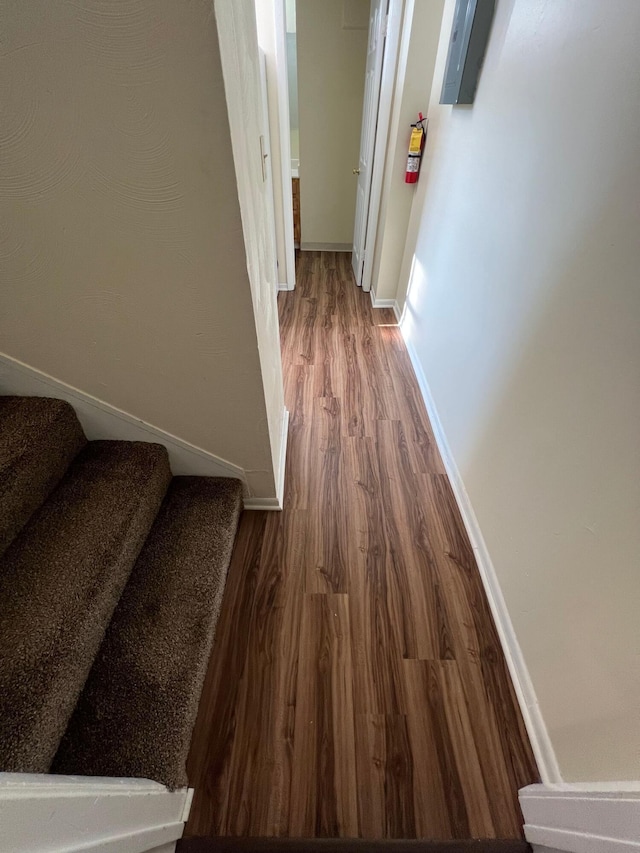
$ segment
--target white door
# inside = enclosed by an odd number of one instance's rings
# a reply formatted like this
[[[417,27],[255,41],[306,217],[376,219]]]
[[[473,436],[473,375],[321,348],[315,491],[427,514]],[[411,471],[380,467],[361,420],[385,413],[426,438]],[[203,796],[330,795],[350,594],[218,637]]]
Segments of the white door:
[[[371,0],[367,58],[366,63],[364,97],[359,162],[356,172],[357,178],[356,210],[354,228],[354,240],[352,254],[352,265],[357,285],[361,286],[363,269],[373,162],[385,40],[387,15],[387,0]]]
[[[269,118],[268,111],[268,97],[266,63],[266,55],[260,48],[260,68],[262,95],[262,114],[260,130],[260,143],[262,162],[262,175],[266,196],[268,238],[273,248],[273,257],[270,258],[275,289],[279,290],[279,281],[276,252],[275,205],[273,187]]]

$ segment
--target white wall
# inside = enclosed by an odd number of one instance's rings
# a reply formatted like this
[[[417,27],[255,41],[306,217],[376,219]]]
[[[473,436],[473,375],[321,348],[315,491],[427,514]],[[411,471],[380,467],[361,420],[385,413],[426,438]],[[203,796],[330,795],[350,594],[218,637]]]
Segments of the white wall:
[[[297,0],[298,113],[299,117],[301,224],[302,248],[318,244],[336,244],[348,247],[352,246],[355,209],[356,178],[351,171],[358,166],[369,12],[369,0]]]
[[[447,439],[488,547],[564,780],[636,780],[640,775],[640,511],[640,239],[640,54],[637,48],[640,6],[635,0],[565,2],[500,0],[475,103],[470,109],[438,106],[446,44],[441,44],[430,110],[431,128],[418,199],[424,199],[402,329],[427,379]],[[447,0],[444,30],[448,41],[454,0]]]
[[[79,389],[248,470],[255,495],[274,495],[273,457],[231,147],[216,28],[211,3],[129,0],[106,11],[100,0],[72,4],[37,1],[6,5],[2,17],[3,144],[0,148],[0,350]]]
[[[413,199],[418,185],[404,183],[411,124],[416,121],[420,112],[427,116],[443,13],[444,0],[431,0],[427,3],[416,0],[406,0],[404,13],[396,79],[385,161],[385,176],[379,212],[371,285],[377,299],[391,299],[396,296]]]

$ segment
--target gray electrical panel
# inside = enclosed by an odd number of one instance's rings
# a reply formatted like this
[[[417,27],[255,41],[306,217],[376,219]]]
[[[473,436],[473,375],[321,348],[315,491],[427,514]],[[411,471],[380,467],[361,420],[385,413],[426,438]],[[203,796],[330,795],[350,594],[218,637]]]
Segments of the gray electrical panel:
[[[495,0],[457,0],[440,103],[445,104],[469,104],[473,103],[480,73],[488,41],[495,8]]]

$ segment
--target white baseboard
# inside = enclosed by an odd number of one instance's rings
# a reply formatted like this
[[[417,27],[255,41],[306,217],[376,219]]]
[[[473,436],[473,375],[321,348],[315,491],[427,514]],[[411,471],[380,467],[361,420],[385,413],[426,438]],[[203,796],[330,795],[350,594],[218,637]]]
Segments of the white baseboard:
[[[287,290],[292,289],[294,288],[289,288],[289,286],[287,282],[279,282],[278,285],[278,291],[289,291]]]
[[[555,754],[537,699],[533,685],[506,606],[497,576],[477,519],[463,481],[450,448],[425,375],[416,352],[403,324],[399,323],[445,467],[474,552],[479,571],[495,623],[542,780],[548,784],[562,783],[562,779]]]
[[[289,421],[290,413],[285,407],[282,421],[281,432],[280,455],[276,480],[276,492],[277,496],[273,498],[264,498],[246,497],[244,500],[244,510],[271,510],[278,511],[283,509],[285,481],[286,460]]]
[[[248,497],[244,499],[244,510],[269,511],[279,511],[283,509],[281,502],[278,498],[264,498]]]
[[[245,469],[189,443],[169,433],[11,357],[0,353],[0,393],[8,395],[51,397],[68,401],[73,407],[88,439],[105,439],[154,442],[164,445],[167,449],[172,471],[176,475],[187,475],[233,477],[242,480],[246,495],[251,491]]]
[[[395,298],[387,299],[377,298],[374,291],[370,289],[370,296],[373,308],[393,308],[397,317],[397,303]]]
[[[325,243],[305,242],[301,242],[300,247],[301,251],[323,251],[346,252],[352,252],[352,244],[338,243]]]
[[[525,823],[525,836],[530,843],[541,848],[578,853],[640,853],[640,782],[607,783],[608,790],[586,790],[584,785],[564,784],[559,786],[531,785],[520,790],[519,797]],[[619,790],[613,790],[611,786],[618,786]]]
[[[169,849],[183,834],[185,807],[193,792],[186,789],[171,792],[158,783],[140,779],[54,776],[46,774],[18,774],[0,773],[0,812],[2,816],[2,837],[0,844],[1,850],[45,850],[49,853],[137,853]]]

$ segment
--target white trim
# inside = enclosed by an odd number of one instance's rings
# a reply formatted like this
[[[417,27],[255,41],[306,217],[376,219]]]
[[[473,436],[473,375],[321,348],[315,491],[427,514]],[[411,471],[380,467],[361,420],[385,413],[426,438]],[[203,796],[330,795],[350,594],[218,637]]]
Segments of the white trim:
[[[262,498],[250,497],[244,499],[244,509],[248,511],[281,511],[283,508],[281,501],[277,498]]]
[[[640,851],[640,782],[619,782],[606,784],[624,786],[624,790],[601,790],[584,791],[582,787],[569,784],[558,786],[532,785],[521,789],[519,796],[525,822],[525,836],[529,842],[569,853],[628,853]],[[628,790],[630,785],[635,786],[635,790]],[[586,783],[598,786],[604,783]]]
[[[412,32],[414,8],[414,0],[405,0],[400,43],[398,47],[396,65],[396,72],[393,97],[393,105],[389,121],[388,134],[397,137],[400,129],[400,119],[402,111],[402,98],[406,75],[407,64]],[[393,166],[392,157],[388,165],[385,159],[385,169],[378,215],[378,221],[381,215],[386,218],[386,213],[389,196],[393,182],[397,177],[392,166]],[[373,277],[373,269],[371,284],[372,290],[377,285],[380,272],[379,264],[374,282]]]
[[[195,790],[194,788],[188,788],[186,794],[184,805],[181,817],[181,822],[186,823],[189,818],[194,796]]]
[[[284,505],[284,495],[287,447],[289,421],[290,413],[285,407],[281,427],[281,435],[280,454],[277,473],[276,471],[276,492],[277,496],[273,498],[263,498],[249,497],[244,499],[244,510],[268,510],[279,511],[283,509]]]
[[[279,282],[278,285],[278,291],[287,291],[290,289],[287,283],[288,282]]]
[[[45,792],[56,795],[63,793],[67,795],[81,793],[86,795],[87,791],[100,794],[105,793],[140,794],[159,794],[167,791],[166,786],[148,779],[128,777],[93,777],[36,773],[0,772],[0,798],[5,799],[17,799],[31,796],[35,793],[43,796]],[[180,789],[178,793],[186,795],[188,789]]]
[[[603,795],[627,793],[640,795],[640,780],[617,780],[615,781],[577,782],[563,782],[554,784],[538,785],[531,785],[519,790],[522,792],[534,793],[537,797],[543,795],[547,796],[568,795]]]
[[[397,304],[395,298],[382,299],[378,299],[375,294],[373,289],[369,291],[372,305],[375,308],[393,308],[395,314]]]
[[[404,323],[400,321],[400,327],[426,407],[440,452],[474,552],[479,571],[495,623],[542,780],[549,785],[562,782],[558,763],[538,702],[532,682],[508,612],[494,567],[473,508],[451,450],[424,372]]]
[[[272,281],[276,284],[276,292],[279,288],[278,254],[277,250],[278,242],[276,230],[276,209],[273,176],[273,166],[274,160],[272,148],[269,109],[267,57],[265,51],[258,44],[259,63],[262,109],[262,122],[260,140],[261,165],[262,177],[266,199],[266,223],[268,234],[267,242],[271,243],[272,247],[271,268]],[[268,259],[265,254],[264,260],[265,266]]]
[[[67,401],[73,406],[88,439],[106,439],[154,442],[164,445],[167,449],[173,474],[228,477],[240,478],[248,491],[247,475],[244,469],[203,449],[189,443],[163,430],[5,354],[0,353],[0,393],[7,395],[51,397]]]
[[[300,246],[302,251],[323,251],[346,252],[351,252],[353,248],[352,244],[338,243],[326,243],[302,242]]]
[[[557,829],[533,826],[525,826],[526,839],[533,847],[534,853],[579,853],[638,853],[640,849],[640,843],[628,840],[621,840],[592,833],[582,833],[575,831],[565,831]]]
[[[184,825],[181,821],[164,825],[117,835],[99,838],[95,842],[85,841],[72,845],[63,847],[64,853],[157,853],[171,848],[165,845],[174,843],[183,836]],[[47,848],[51,850],[56,848]]]
[[[290,415],[288,410],[285,406],[281,426],[281,433],[280,452],[278,466],[276,473],[276,496],[281,509],[283,507],[285,482],[286,460],[288,437],[289,419]]]
[[[285,246],[286,275],[287,289],[295,290],[295,256],[293,214],[293,196],[291,176],[291,149],[288,80],[286,41],[286,13],[285,0],[275,0],[274,5],[275,27],[275,56],[278,112],[280,131],[280,149],[282,189],[283,227]]]
[[[170,850],[172,843],[181,837],[184,829],[183,817],[186,805],[193,793],[190,788],[172,792],[151,780],[118,778],[70,777],[42,774],[20,774],[0,773],[0,814],[2,818],[2,850],[36,850],[49,853],[142,853],[160,848]]]
[[[386,23],[386,32],[378,107],[371,182],[364,247],[364,260],[361,284],[363,291],[367,292],[371,289],[373,265],[382,190],[385,173],[385,164],[398,54],[403,6],[403,0],[389,0]]]

